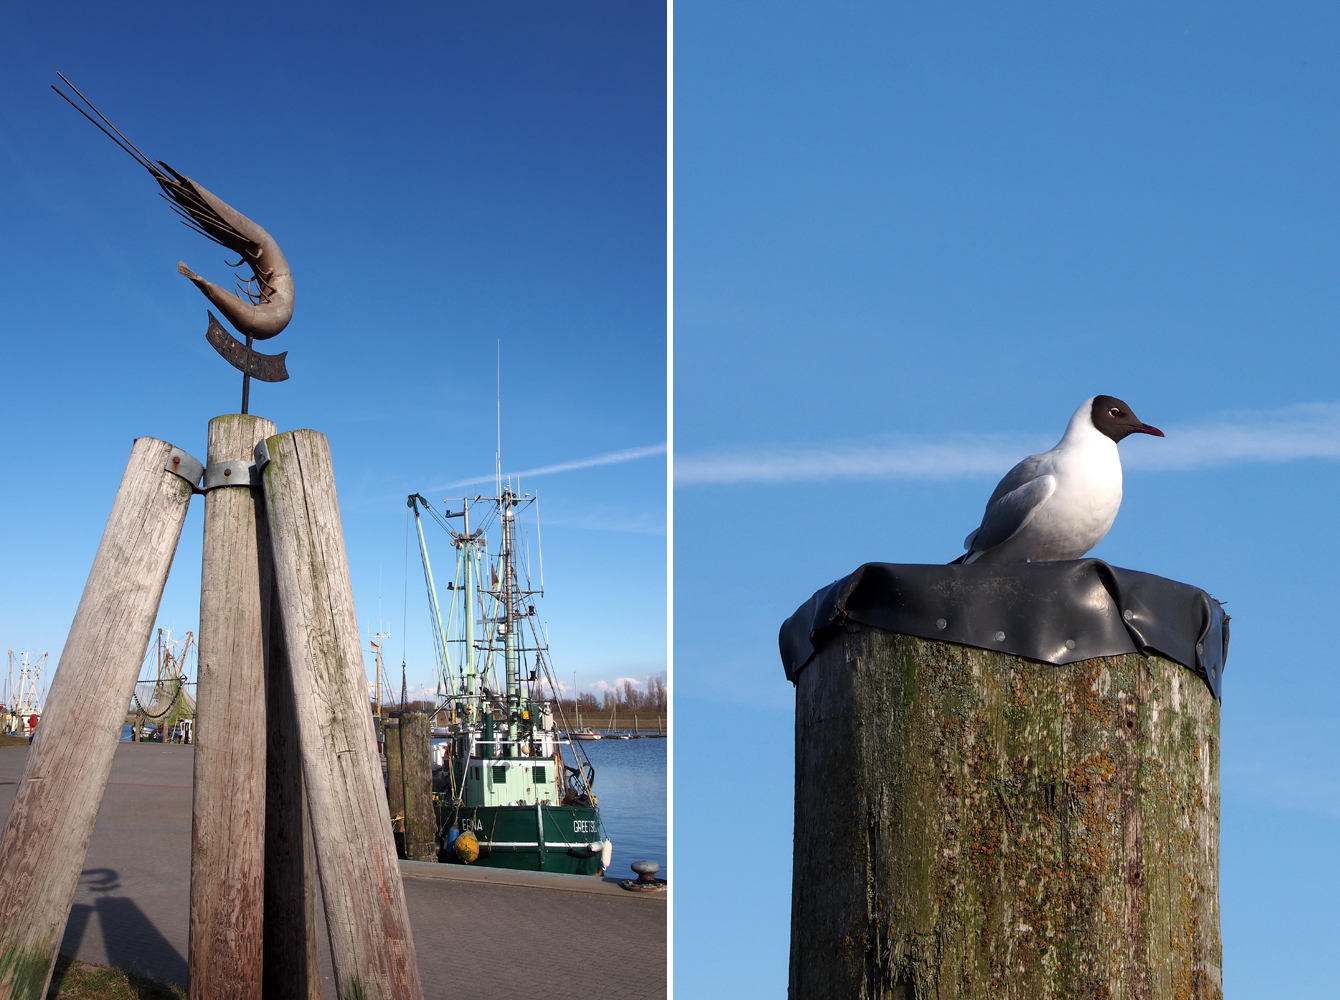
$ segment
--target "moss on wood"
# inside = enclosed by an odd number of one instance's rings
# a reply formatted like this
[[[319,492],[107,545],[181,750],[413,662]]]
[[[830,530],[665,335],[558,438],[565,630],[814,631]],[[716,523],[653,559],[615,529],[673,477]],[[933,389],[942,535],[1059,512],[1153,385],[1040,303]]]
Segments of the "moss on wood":
[[[1132,654],[1056,666],[1004,654],[851,626],[827,645],[797,679],[796,779],[797,783],[791,974],[791,997],[946,998],[1221,998],[1218,891],[1219,707],[1200,678],[1174,662]]]

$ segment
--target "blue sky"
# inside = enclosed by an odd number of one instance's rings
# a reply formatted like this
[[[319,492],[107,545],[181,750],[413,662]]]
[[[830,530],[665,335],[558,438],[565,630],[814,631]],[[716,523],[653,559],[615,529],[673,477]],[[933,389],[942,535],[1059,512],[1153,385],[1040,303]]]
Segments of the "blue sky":
[[[1125,441],[1126,501],[1097,558],[1199,585],[1223,600],[1235,620],[1222,707],[1222,889],[1225,995],[1330,996],[1340,972],[1333,901],[1340,886],[1333,831],[1339,815],[1337,679],[1330,633],[1337,590],[1340,394],[1337,378],[1340,119],[1336,114],[1340,21],[1319,5],[1052,4],[1033,7],[678,3],[675,12],[675,410],[676,986],[685,996],[778,996],[785,990],[789,928],[793,695],[777,659],[777,627],[810,593],[866,561],[945,562],[958,554],[997,478],[1024,454],[1054,445],[1076,405],[1096,392],[1118,395],[1169,436]]]
[[[207,420],[239,407],[240,378],[205,342],[207,301],[175,270],[178,261],[223,284],[227,252],[178,225],[149,175],[48,89],[62,71],[141,149],[189,175],[270,231],[295,272],[296,310],[291,326],[261,349],[288,352],[290,382],[252,387],[251,410],[286,428],[315,427],[331,439],[359,617],[364,632],[385,618],[397,689],[403,648],[411,684],[430,682],[432,653],[421,572],[412,546],[405,614],[405,495],[419,490],[434,500],[459,492],[446,484],[492,473],[495,447],[495,351],[502,341],[503,470],[552,470],[524,475],[521,489],[541,494],[547,600],[542,603],[559,676],[586,686],[665,670],[666,107],[664,10],[655,4],[393,5],[370,17],[367,5],[295,4],[257,10],[54,3],[7,11],[0,35],[0,200],[7,237],[0,248],[5,446],[14,461],[0,504],[0,636],[5,647],[59,653],[134,436],[160,436],[203,458]],[[201,503],[193,504],[159,618],[180,632],[197,628]],[[451,552],[436,531],[436,561]]]

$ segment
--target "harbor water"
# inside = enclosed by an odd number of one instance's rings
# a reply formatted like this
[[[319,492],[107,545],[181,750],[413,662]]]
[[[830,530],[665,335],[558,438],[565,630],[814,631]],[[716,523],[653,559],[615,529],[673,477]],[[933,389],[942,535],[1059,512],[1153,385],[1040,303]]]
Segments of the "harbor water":
[[[637,860],[651,860],[662,866],[658,877],[669,878],[667,858],[667,738],[643,738],[624,740],[605,739],[581,743],[595,769],[594,791],[598,799],[601,818],[614,848],[607,877],[626,878],[634,877],[628,865]]]

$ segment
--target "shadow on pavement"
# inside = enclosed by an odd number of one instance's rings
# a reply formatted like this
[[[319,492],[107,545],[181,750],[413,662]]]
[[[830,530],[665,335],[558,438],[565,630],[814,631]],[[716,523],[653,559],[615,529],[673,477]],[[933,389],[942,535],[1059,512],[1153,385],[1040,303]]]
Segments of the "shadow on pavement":
[[[115,895],[98,895],[92,906],[78,903],[72,907],[60,951],[65,955],[77,955],[88,927],[91,914],[96,911],[108,965],[137,973],[155,980],[186,986],[188,968],[186,960],[162,934],[132,898]],[[119,873],[113,868],[88,869],[81,873],[81,881],[87,890],[96,893],[111,893],[122,888]]]

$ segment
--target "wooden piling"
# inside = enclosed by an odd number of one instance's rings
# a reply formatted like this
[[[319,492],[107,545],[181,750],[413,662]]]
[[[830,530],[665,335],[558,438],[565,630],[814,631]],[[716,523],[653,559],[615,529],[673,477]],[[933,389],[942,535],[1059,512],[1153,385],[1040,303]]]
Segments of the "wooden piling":
[[[174,449],[166,442],[147,437],[136,439],[53,679],[43,716],[12,808],[0,836],[0,1000],[38,1000],[44,998],[133,689],[139,672],[192,493],[192,483],[166,470]]]
[[[1219,705],[1202,680],[1178,663],[1133,653],[1056,666],[1002,653],[920,639],[853,624],[829,639],[796,678],[796,791],[790,998],[940,996],[1021,1000],[1090,996],[1222,998],[1218,899]]]
[[[437,832],[435,816],[432,804],[431,737],[430,719],[425,712],[402,712],[399,727],[403,782],[404,835],[405,857],[415,861],[437,861],[435,841]]]
[[[266,796],[262,1000],[321,1000],[321,984],[314,904],[316,875],[310,823],[303,780],[296,705],[287,657],[274,572],[272,543],[261,497],[258,518],[258,530],[261,577],[263,627],[266,661]]]
[[[209,421],[207,464],[240,463],[224,481],[239,480],[241,484],[208,489],[205,500],[194,768],[188,984],[190,1000],[261,1000],[265,850],[266,756],[265,661],[258,526],[259,486],[253,492],[244,465],[252,461],[255,444],[276,431],[272,422],[252,415],[230,414]]]
[[[395,717],[383,723],[384,747],[387,769],[387,793],[388,811],[397,847],[397,852],[400,857],[407,857],[404,851],[404,828],[405,817],[404,776],[399,713],[393,713]]]
[[[386,814],[356,617],[328,441],[316,431],[300,430],[267,438],[269,461],[263,472],[284,632],[296,700],[306,788],[339,1000],[422,1000],[422,990],[395,851]]]

